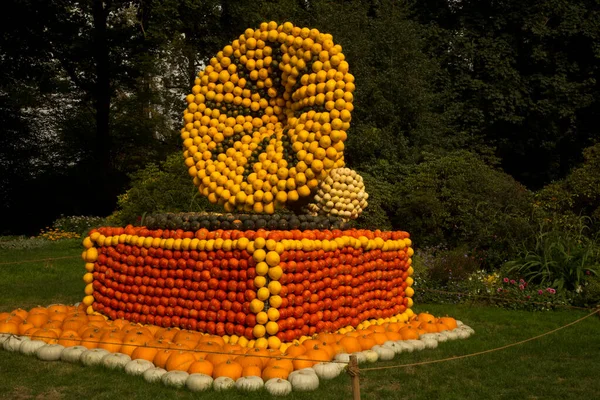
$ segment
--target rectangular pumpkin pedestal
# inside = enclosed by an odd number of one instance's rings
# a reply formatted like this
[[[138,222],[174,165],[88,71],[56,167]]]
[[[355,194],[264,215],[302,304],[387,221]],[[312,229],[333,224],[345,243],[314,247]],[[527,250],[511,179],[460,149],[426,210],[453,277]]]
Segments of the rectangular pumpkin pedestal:
[[[408,233],[401,231],[388,232],[361,230],[265,230],[251,231],[202,229],[195,231],[149,229],[129,226],[125,228],[100,228],[91,232],[83,243],[87,248],[83,254],[87,271],[84,303],[89,306],[88,311],[101,313],[112,319],[121,318],[134,322],[177,327],[230,337],[236,340],[255,340],[275,335],[284,343],[320,332],[331,332],[358,325],[367,320],[395,318],[412,306],[411,258],[413,251]]]

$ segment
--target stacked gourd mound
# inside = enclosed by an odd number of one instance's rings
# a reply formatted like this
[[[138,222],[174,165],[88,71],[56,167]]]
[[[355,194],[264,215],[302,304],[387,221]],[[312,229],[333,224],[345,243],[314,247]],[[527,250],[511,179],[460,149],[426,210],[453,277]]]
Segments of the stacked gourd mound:
[[[28,311],[19,309],[9,313],[0,313],[0,348],[12,352],[20,352],[47,361],[62,361],[82,364],[86,366],[102,365],[107,368],[121,370],[130,375],[141,376],[148,382],[162,382],[169,386],[186,387],[193,391],[224,390],[235,387],[243,391],[252,391],[264,388],[274,395],[287,395],[292,390],[304,391],[317,389],[320,380],[334,379],[343,371],[351,354],[357,355],[359,363],[391,360],[398,354],[436,347],[441,342],[469,337],[474,330],[450,317],[436,318],[426,313],[415,315],[409,310],[399,318],[365,321],[355,329],[347,328],[335,333],[323,333],[284,344],[278,349],[253,348],[232,342],[232,338],[203,334],[193,331],[131,323],[122,319],[108,320],[99,315],[87,314],[84,306],[53,305],[47,308],[37,307]]]

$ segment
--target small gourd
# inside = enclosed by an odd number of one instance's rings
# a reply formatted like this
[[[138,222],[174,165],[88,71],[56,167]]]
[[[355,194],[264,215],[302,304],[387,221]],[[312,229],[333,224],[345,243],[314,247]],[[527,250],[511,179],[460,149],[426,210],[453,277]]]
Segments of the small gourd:
[[[131,362],[131,356],[121,353],[111,353],[104,356],[102,360],[102,364],[109,369],[123,369],[127,363]]]
[[[250,392],[260,390],[264,386],[264,382],[261,377],[255,376],[249,376],[245,377],[240,377],[235,383],[236,388],[241,391]]]
[[[29,337],[25,336],[21,336],[11,335],[3,344],[4,351],[5,350],[11,352],[18,352],[20,349],[21,344],[26,341],[30,341],[31,339]]]
[[[82,354],[88,350],[86,347],[82,346],[72,346],[74,347],[69,347],[65,348],[61,354],[61,360],[67,362],[74,363],[78,363],[80,360]]]
[[[296,391],[311,391],[316,390],[319,386],[319,379],[314,370],[310,371],[307,371],[308,369],[303,370],[295,371],[289,375],[288,379],[292,385],[292,388]]]
[[[401,340],[396,342],[398,345],[402,347],[403,351],[403,352],[412,353],[415,349],[414,350],[414,345],[406,340]]]
[[[414,350],[423,350],[425,349],[425,345],[423,341],[419,340],[407,340],[406,342],[413,345]]]
[[[55,361],[60,360],[62,351],[66,348],[64,346],[56,344],[47,344],[37,349],[36,354],[39,359],[43,361]]]
[[[143,359],[137,359],[129,362],[125,365],[124,370],[128,375],[137,376],[143,375],[144,372],[150,368],[154,367],[153,363],[147,360]]]
[[[286,396],[292,392],[292,386],[290,382],[286,380],[277,378],[274,378],[267,381],[264,386],[268,393],[274,396]]]
[[[466,339],[470,337],[470,333],[467,331],[463,329],[457,328],[455,331],[456,334],[459,339]]]
[[[148,369],[143,373],[143,378],[149,383],[153,383],[160,382],[163,375],[167,372],[165,369],[157,367],[153,367]]]
[[[193,392],[197,392],[209,390],[213,384],[213,379],[211,376],[199,373],[190,374],[186,381],[186,387]]]
[[[386,361],[392,360],[396,354],[394,349],[388,346],[382,345],[383,346],[375,345],[371,350],[376,352],[379,360]]]
[[[34,355],[38,349],[47,344],[43,341],[39,340],[31,340],[27,341],[23,341],[20,346],[20,349],[19,349],[22,354],[29,355]]]
[[[432,338],[427,338],[425,339],[421,339],[425,346],[425,348],[429,349],[433,349],[437,348],[438,344],[438,341]]]
[[[385,341],[383,345],[388,347],[394,350],[395,354],[399,354],[403,352],[403,347],[396,342],[391,340],[389,341]]]
[[[213,387],[215,391],[225,391],[231,389],[235,386],[235,381],[229,377],[223,376],[222,376],[215,379],[214,379],[213,383]]]
[[[377,361],[379,357],[377,352],[376,352],[372,350],[367,350],[362,352],[365,355],[366,361],[372,363]]]
[[[313,366],[314,371],[319,378],[327,380],[333,379],[339,376],[346,364],[342,363],[330,362],[326,362],[324,363],[318,363]]]
[[[101,365],[103,357],[110,353],[110,352],[104,349],[96,348],[85,351],[81,355],[80,360],[84,366],[92,366]]]
[[[162,375],[161,380],[166,386],[174,387],[179,388],[184,387],[189,376],[188,372],[176,370],[172,370]]]

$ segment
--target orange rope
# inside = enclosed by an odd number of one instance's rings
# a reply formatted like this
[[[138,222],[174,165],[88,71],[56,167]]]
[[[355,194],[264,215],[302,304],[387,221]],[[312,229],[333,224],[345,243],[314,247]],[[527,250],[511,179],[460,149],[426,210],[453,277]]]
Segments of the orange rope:
[[[577,320],[560,327],[544,333],[521,341],[495,348],[469,354],[442,359],[413,363],[381,367],[361,368],[360,371],[365,371],[380,370],[398,368],[403,368],[415,366],[432,364],[462,359],[482,355],[502,350],[526,343],[551,334],[576,324],[600,312],[600,308]]]

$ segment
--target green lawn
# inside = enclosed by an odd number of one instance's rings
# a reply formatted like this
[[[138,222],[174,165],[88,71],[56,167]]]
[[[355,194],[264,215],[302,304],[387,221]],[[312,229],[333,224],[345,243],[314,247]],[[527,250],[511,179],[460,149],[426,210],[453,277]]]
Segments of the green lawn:
[[[538,340],[504,350],[471,358],[430,365],[374,371],[364,371],[361,377],[362,399],[497,399],[504,398],[527,399],[553,399],[560,398],[589,399],[596,398],[600,390],[596,364],[600,358],[600,318],[593,316],[578,324]],[[151,399],[158,398],[256,399],[270,397],[265,391],[249,395],[238,392],[193,394],[185,390],[174,390],[117,372],[57,362],[49,363],[21,355],[0,351],[0,399],[21,399],[36,398],[51,399],[108,398]],[[540,313],[513,311],[481,306],[417,305],[415,311],[429,311],[437,315],[448,314],[464,321],[476,330],[476,334],[467,340],[441,343],[438,349],[400,355],[390,362],[378,362],[367,367],[394,365],[451,357],[477,352],[522,340],[559,327],[584,316],[585,312],[563,311]],[[25,308],[59,302],[75,303],[81,299],[83,287],[83,262],[76,258],[17,265],[0,265],[0,311],[8,311],[18,307]],[[78,241],[68,241],[28,250],[0,250],[0,264],[11,261],[80,255],[81,250]],[[290,399],[351,399],[349,376],[343,375],[332,381],[322,381],[318,391],[310,393],[291,393]]]

